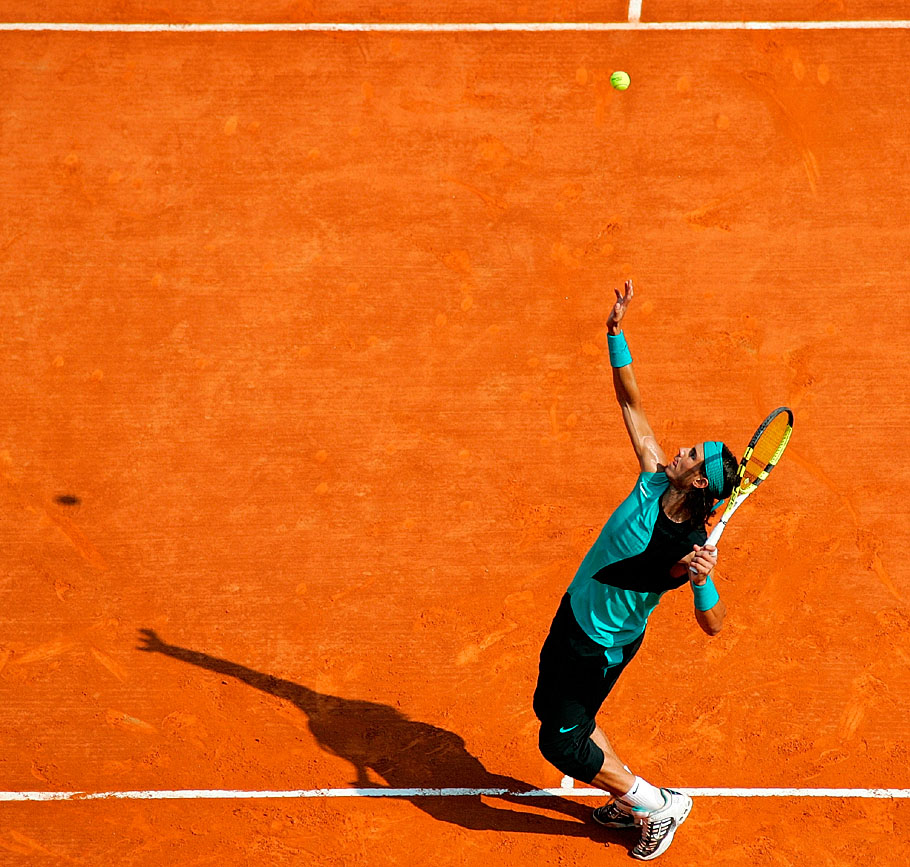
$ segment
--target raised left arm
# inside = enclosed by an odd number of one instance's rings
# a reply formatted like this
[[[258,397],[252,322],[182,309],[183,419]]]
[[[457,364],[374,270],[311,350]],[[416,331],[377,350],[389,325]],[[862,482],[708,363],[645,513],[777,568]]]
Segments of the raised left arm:
[[[614,357],[614,346],[610,346],[613,385],[616,398],[620,406],[625,426],[642,472],[656,472],[666,464],[666,456],[657,440],[645,414],[631,359],[622,332],[623,319],[634,295],[632,280],[626,280],[623,293],[615,289],[616,300],[610,312],[607,322],[608,345],[611,340],[621,339],[621,346],[625,349],[626,357],[617,361]]]

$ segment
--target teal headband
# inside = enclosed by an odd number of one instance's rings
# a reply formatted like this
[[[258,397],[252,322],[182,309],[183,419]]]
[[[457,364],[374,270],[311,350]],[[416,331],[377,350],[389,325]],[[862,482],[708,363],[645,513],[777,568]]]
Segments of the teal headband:
[[[722,499],[724,495],[724,476],[722,452],[723,443],[718,441],[707,441],[703,442],[705,473],[708,480],[708,490],[715,499]]]

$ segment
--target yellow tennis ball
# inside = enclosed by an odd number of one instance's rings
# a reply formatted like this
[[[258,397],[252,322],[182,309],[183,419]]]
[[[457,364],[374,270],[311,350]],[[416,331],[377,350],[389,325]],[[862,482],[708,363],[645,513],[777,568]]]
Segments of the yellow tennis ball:
[[[611,75],[610,82],[615,89],[622,91],[626,90],[630,85],[631,81],[630,77],[626,72],[620,71],[616,71]]]

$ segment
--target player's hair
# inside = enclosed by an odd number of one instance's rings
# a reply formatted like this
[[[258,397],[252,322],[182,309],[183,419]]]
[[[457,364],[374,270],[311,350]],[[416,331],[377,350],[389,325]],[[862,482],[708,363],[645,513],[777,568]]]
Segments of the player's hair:
[[[686,494],[685,506],[689,514],[689,520],[693,523],[704,525],[712,512],[716,501],[713,495],[709,492],[707,487],[702,488],[694,487]],[[735,486],[739,463],[737,459],[729,448],[724,444],[722,448],[722,461],[724,478],[723,495],[721,499],[728,497]],[[696,468],[699,474],[704,475],[704,461]]]

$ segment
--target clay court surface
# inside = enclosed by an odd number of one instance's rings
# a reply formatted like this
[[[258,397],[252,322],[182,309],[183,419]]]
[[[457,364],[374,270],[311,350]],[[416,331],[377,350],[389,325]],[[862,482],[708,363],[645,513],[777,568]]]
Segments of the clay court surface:
[[[539,648],[573,571],[638,471],[613,398],[603,327],[613,288],[636,279],[627,332],[650,419],[666,449],[722,437],[739,455],[760,419],[781,403],[796,411],[794,440],[768,484],[736,515],[722,544],[717,586],[730,611],[723,634],[710,640],[696,627],[688,588],[667,596],[653,616],[645,643],[599,717],[619,752],[641,776],[675,787],[910,788],[910,577],[906,568],[910,343],[907,30],[456,33],[0,33],[0,259],[4,382],[0,434],[0,689],[0,790],[9,792],[468,787],[525,790],[560,786],[560,774],[539,757],[531,703]],[[322,798],[274,800],[113,800],[0,803],[0,863],[98,865],[627,865],[627,839],[588,823],[592,798]],[[661,865],[901,865],[910,862],[910,800],[700,797]],[[626,4],[539,2],[514,10],[502,3],[443,6],[303,3],[265,9],[188,2],[178,14],[143,3],[60,3],[39,17],[23,2],[5,4],[4,21],[626,21]],[[894,18],[903,3],[785,3],[730,4],[729,20]],[[642,21],[718,20],[715,5],[645,0]],[[626,94],[608,86],[614,68],[632,74]]]

